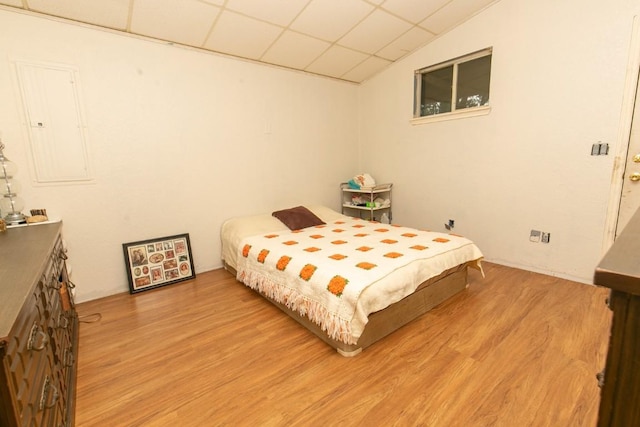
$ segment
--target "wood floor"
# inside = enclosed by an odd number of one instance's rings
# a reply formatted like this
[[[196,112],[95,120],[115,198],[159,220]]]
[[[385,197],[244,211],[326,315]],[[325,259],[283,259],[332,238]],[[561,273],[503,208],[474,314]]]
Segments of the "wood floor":
[[[611,315],[604,302],[609,293],[604,289],[497,265],[484,263],[486,278],[470,270],[470,288],[352,358],[343,357],[222,269],[201,274],[194,280],[134,295],[122,294],[77,305],[81,321],[76,410],[76,426],[318,426],[595,426],[600,392],[594,375],[604,367]],[[88,324],[98,312],[102,319]]]

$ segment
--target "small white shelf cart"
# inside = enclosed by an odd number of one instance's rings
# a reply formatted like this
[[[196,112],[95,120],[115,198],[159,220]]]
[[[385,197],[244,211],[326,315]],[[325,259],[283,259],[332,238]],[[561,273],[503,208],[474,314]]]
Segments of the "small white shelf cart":
[[[341,198],[342,214],[365,219],[372,221],[377,221],[381,222],[383,215],[386,214],[390,223],[392,219],[392,207],[391,198],[393,183],[379,184],[375,186],[358,189],[351,188],[348,183],[340,183],[341,193]],[[388,201],[385,203],[376,203],[376,200]],[[358,203],[354,203],[355,198]]]

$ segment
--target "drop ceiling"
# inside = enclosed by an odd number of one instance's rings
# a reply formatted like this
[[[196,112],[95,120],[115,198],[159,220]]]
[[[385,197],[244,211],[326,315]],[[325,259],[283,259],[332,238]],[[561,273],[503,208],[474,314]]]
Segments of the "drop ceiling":
[[[98,0],[0,0],[0,4],[28,11],[197,48],[353,82],[360,83],[474,15],[498,0]]]

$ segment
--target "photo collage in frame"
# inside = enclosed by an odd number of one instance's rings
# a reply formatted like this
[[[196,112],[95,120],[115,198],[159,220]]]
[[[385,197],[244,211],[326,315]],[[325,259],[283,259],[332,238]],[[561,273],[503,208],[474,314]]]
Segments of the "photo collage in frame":
[[[189,234],[181,234],[172,236],[123,244],[124,255],[131,294],[195,278],[195,274],[190,244]]]

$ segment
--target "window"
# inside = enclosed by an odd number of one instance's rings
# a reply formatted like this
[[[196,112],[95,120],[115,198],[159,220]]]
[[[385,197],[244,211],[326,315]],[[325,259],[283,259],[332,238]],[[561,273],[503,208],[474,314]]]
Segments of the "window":
[[[489,48],[478,52],[415,71],[414,121],[419,122],[432,121],[423,119],[438,116],[440,120],[447,118],[453,118],[489,113],[489,99],[492,49]]]

